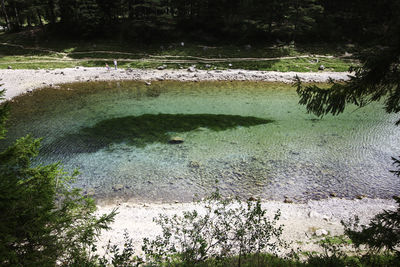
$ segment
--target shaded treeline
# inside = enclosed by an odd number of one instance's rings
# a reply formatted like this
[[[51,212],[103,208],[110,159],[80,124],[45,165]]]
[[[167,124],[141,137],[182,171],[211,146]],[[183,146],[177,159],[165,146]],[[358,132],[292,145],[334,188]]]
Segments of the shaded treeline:
[[[274,41],[278,39],[282,41],[303,41],[307,40],[316,41],[364,41],[384,34],[390,21],[398,16],[399,1],[395,0],[366,1],[360,0],[112,0],[1,0],[1,23],[13,31],[17,31],[25,27],[47,25],[49,29],[63,27],[63,33],[80,37],[103,36],[127,39],[137,39],[151,41],[157,39],[172,39],[183,36],[193,39],[201,39],[211,41],[226,38],[238,40],[260,39]]]

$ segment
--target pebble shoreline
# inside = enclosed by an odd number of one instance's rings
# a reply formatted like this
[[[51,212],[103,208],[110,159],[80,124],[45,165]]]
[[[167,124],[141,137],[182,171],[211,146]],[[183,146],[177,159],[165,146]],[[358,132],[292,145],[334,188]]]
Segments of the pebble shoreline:
[[[315,242],[325,236],[317,236],[319,232],[327,232],[331,235],[342,235],[343,231],[342,220],[346,221],[358,215],[361,223],[366,224],[376,214],[382,211],[382,209],[391,210],[396,209],[396,204],[394,200],[374,199],[365,198],[360,200],[351,200],[335,198],[322,200],[311,200],[306,203],[286,203],[275,201],[268,201],[262,202],[262,207],[267,210],[267,215],[272,219],[277,210],[281,210],[281,216],[278,224],[284,224],[282,238],[291,244],[291,248],[299,248],[304,251],[321,251],[321,249]],[[153,218],[161,214],[171,216],[175,214],[181,215],[183,211],[188,211],[197,210],[199,214],[205,213],[205,208],[194,203],[142,203],[135,201],[118,203],[118,201],[113,204],[98,206],[98,214],[110,213],[114,208],[118,207],[118,213],[113,224],[111,224],[112,229],[103,233],[98,244],[99,248],[106,246],[109,240],[114,244],[121,246],[123,245],[123,235],[126,230],[132,239],[135,251],[139,255],[142,253],[141,248],[143,238],[154,239],[156,236],[161,234],[161,228],[153,222]]]
[[[74,68],[47,70],[0,70],[0,79],[1,89],[6,89],[5,99],[10,99],[21,94],[43,87],[54,86],[58,84],[73,82],[117,80],[137,80],[146,82],[166,80],[191,81],[227,81],[231,80],[248,81],[261,81],[291,83],[297,74],[303,82],[326,82],[330,79],[337,81],[345,81],[349,79],[347,72],[329,72],[307,73],[234,70],[213,71],[195,70],[147,70],[135,69],[107,70],[103,68],[88,68],[81,67]],[[301,241],[301,248],[309,251],[318,250],[318,246],[311,241],[317,229],[325,229],[332,235],[338,235],[344,233],[340,220],[347,220],[355,215],[359,216],[362,223],[367,223],[370,218],[384,209],[396,209],[395,200],[373,199],[350,200],[335,198],[322,200],[316,201],[311,200],[306,203],[286,203],[274,201],[263,201],[263,207],[267,209],[271,217],[279,208],[282,213],[280,222],[285,225],[283,235],[285,241]],[[137,201],[120,202],[116,199],[112,204],[98,204],[98,214],[110,212],[113,208],[118,207],[118,213],[112,226],[112,230],[103,233],[99,242],[99,247],[105,246],[109,240],[118,245],[123,245],[123,233],[125,228],[133,239],[136,252],[141,254],[142,239],[146,237],[151,238],[161,233],[161,229],[153,222],[153,218],[161,213],[169,215],[180,214],[184,211],[196,209],[201,212],[202,208],[193,203],[141,203]]]
[[[294,78],[297,74],[303,82],[327,82],[330,78],[336,81],[343,81],[348,80],[349,73],[345,72],[310,72],[306,73],[262,71],[236,70],[196,70],[192,71],[184,70],[170,70],[130,69],[108,70],[104,68],[90,68],[79,67],[73,68],[47,70],[0,70],[0,84],[2,89],[6,89],[5,98],[10,99],[16,96],[38,88],[52,86],[64,83],[94,81],[121,80],[158,81],[166,80],[189,81],[228,81],[232,80],[243,81],[257,81],[292,83]]]

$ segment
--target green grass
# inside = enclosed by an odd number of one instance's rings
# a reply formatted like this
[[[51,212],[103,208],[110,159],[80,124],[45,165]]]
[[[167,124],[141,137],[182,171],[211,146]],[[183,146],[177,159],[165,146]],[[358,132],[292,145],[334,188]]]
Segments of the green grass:
[[[39,32],[24,32],[0,35],[0,57],[0,69],[4,69],[10,66],[14,69],[38,69],[61,68],[81,66],[88,67],[104,67],[106,63],[110,64],[114,58],[118,59],[120,68],[144,68],[153,69],[165,64],[170,69],[186,68],[192,65],[196,65],[198,69],[207,69],[205,65],[211,65],[211,69],[236,69],[278,71],[286,72],[291,71],[303,72],[316,71],[321,64],[325,66],[327,71],[347,71],[350,66],[358,63],[351,57],[338,57],[347,52],[351,52],[355,49],[344,46],[334,46],[329,44],[276,46],[262,43],[254,44],[249,48],[244,45],[224,44],[215,45],[194,43],[186,43],[181,47],[180,42],[172,43],[154,44],[146,45],[108,40],[79,41],[65,40],[58,40]],[[316,64],[314,55],[325,56],[334,56],[330,58],[319,57]],[[278,59],[278,57],[298,57],[289,59]],[[10,45],[10,44],[22,45],[26,48]],[[272,60],[265,61],[260,58],[267,58]]]
[[[118,60],[118,66],[122,69],[130,68],[149,69],[154,69],[162,65],[166,65],[168,69],[186,69],[190,66],[195,65],[197,69],[209,70],[218,69],[216,70],[233,69],[276,71],[287,72],[291,71],[300,72],[318,72],[318,68],[321,64],[325,66],[325,71],[343,72],[348,70],[351,65],[358,65],[350,61],[333,58],[328,59],[324,58],[320,59],[318,64],[311,61],[315,58],[298,58],[296,59],[287,59],[264,61],[246,61],[224,62],[204,62],[195,61],[187,63],[179,63],[162,61],[146,60]],[[68,68],[80,66],[87,67],[105,67],[106,62],[112,66],[112,59],[106,60],[53,60],[48,57],[41,57],[36,56],[27,58],[14,57],[0,58],[0,69],[7,69],[9,65],[14,69],[43,69]],[[211,68],[206,66],[211,64]]]

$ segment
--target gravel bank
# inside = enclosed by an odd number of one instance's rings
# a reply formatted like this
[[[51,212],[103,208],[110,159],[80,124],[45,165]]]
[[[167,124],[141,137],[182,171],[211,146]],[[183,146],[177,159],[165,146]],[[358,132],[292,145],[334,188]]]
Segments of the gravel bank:
[[[319,229],[324,229],[332,235],[339,235],[343,233],[343,228],[340,222],[342,220],[347,220],[355,215],[359,216],[362,223],[367,223],[371,217],[385,209],[396,209],[395,200],[371,199],[366,198],[361,200],[348,200],[336,198],[330,199],[315,201],[310,201],[305,204],[290,204],[274,201],[262,202],[263,208],[268,209],[268,216],[272,217],[278,209],[281,210],[281,217],[280,221],[284,226],[283,238],[288,242],[301,241],[301,244],[297,243],[292,244],[293,247],[298,246],[303,250],[312,251],[318,251],[320,248],[313,243],[318,239],[315,235],[315,231]],[[118,214],[115,221],[112,225],[112,230],[106,232],[101,236],[100,247],[106,245],[109,239],[116,244],[123,245],[123,235],[125,228],[133,239],[135,247],[137,253],[141,253],[141,245],[144,237],[152,238],[161,233],[161,229],[151,220],[162,213],[170,216],[174,214],[182,214],[183,211],[189,211],[195,209],[200,213],[205,210],[202,206],[192,203],[168,204],[147,204],[135,202],[124,202],[110,205],[104,205],[98,206],[100,214],[110,212],[113,208],[118,207]]]
[[[85,81],[118,80],[141,80],[145,81],[158,80],[200,81],[219,81],[233,80],[254,81],[264,81],[289,83],[293,81],[296,74],[305,82],[326,82],[330,78],[339,81],[347,80],[349,73],[343,72],[325,72],[311,73],[281,72],[259,71],[237,70],[225,70],[221,71],[215,70],[210,71],[198,70],[191,72],[187,70],[143,70],[139,69],[117,70],[111,70],[109,71],[104,68],[88,68],[80,67],[78,68],[72,68],[48,70],[0,70],[0,83],[3,84],[2,89],[6,89],[5,98],[9,99],[31,90],[46,86],[72,82]]]

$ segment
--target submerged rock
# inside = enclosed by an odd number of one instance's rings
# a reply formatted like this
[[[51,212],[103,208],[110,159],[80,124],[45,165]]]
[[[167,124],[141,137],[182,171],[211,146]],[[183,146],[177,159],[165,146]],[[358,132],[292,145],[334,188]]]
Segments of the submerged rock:
[[[123,189],[125,187],[121,184],[117,184],[113,186],[113,190],[115,191],[119,191]]]
[[[171,144],[180,144],[184,142],[184,139],[182,137],[176,136],[175,137],[171,137],[169,141],[167,141]]]
[[[199,168],[200,167],[200,163],[196,161],[190,161],[188,165],[190,168]]]
[[[86,191],[86,195],[90,196],[94,196],[95,194],[95,189],[94,188],[90,188]]]

